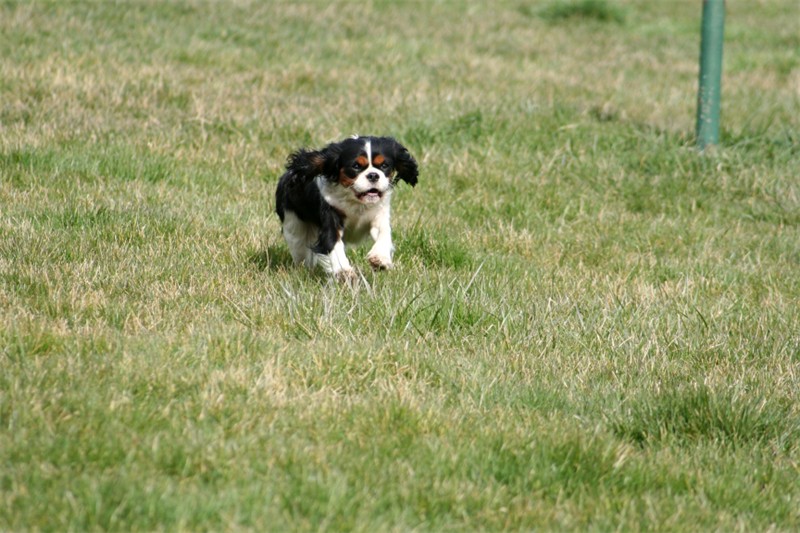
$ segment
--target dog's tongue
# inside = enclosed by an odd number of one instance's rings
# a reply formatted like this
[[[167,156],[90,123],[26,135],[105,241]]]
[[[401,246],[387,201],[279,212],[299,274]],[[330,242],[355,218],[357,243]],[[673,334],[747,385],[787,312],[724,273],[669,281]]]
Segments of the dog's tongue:
[[[371,189],[359,195],[359,197],[363,199],[374,200],[380,198],[381,194],[380,193],[377,189]]]

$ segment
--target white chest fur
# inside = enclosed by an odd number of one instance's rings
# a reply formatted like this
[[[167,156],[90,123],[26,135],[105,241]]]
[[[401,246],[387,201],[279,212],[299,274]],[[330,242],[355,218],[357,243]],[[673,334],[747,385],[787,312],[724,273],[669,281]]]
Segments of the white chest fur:
[[[365,204],[358,200],[352,191],[338,184],[331,183],[322,177],[318,177],[316,181],[324,200],[330,205],[344,215],[345,222],[343,240],[349,244],[357,244],[370,235],[373,239],[377,239],[377,232],[382,228],[388,228],[390,221],[390,209],[391,189],[387,190],[378,202]]]

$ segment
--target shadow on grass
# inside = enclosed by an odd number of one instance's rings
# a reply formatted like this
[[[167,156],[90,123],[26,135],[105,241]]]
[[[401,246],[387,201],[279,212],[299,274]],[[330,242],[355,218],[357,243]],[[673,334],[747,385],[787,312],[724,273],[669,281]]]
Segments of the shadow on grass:
[[[625,10],[605,0],[560,0],[552,2],[536,12],[529,9],[520,11],[527,15],[536,14],[544,20],[550,23],[557,23],[565,21],[596,21],[602,23],[614,23],[621,24],[625,22],[626,16]]]
[[[398,257],[416,257],[426,265],[457,268],[473,266],[475,262],[469,248],[455,240],[445,232],[414,228],[397,236]]]
[[[288,250],[285,246],[275,245],[269,245],[264,249],[258,250],[252,253],[248,257],[248,262],[254,265],[260,271],[267,271],[265,270],[276,271],[286,269],[293,266],[293,260]]]

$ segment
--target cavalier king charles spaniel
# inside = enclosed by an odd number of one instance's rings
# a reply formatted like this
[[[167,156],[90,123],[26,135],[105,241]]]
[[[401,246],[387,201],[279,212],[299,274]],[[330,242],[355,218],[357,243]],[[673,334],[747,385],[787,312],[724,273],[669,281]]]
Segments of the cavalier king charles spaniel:
[[[369,235],[374,243],[367,255],[367,260],[374,269],[391,269],[392,265],[393,246],[390,223],[390,201],[394,186],[402,179],[413,187],[418,181],[418,164],[406,148],[390,137],[356,136],[329,145],[318,151],[302,149],[290,155],[276,191],[276,211],[282,223],[282,232],[295,263],[302,263],[309,267],[321,266],[325,271],[343,279],[351,279],[356,276],[345,253],[345,244],[356,244]]]

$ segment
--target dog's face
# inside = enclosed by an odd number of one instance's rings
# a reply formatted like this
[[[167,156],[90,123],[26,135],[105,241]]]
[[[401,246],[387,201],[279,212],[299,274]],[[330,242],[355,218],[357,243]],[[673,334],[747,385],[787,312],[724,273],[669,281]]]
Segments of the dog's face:
[[[364,204],[372,204],[380,202],[390,191],[396,180],[401,179],[414,186],[417,181],[417,164],[406,149],[395,140],[387,137],[355,137],[328,146],[322,153],[324,157],[324,175],[331,181],[350,191],[357,201]]]

